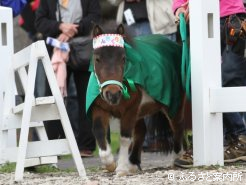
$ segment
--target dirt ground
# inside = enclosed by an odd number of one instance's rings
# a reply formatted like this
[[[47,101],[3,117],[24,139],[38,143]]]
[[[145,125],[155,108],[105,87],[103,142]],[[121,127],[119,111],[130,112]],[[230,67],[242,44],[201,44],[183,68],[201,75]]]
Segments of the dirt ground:
[[[85,179],[81,179],[76,172],[41,173],[43,174],[37,173],[25,172],[23,181],[19,183],[14,183],[14,173],[0,174],[0,185],[10,185],[14,184],[27,185],[81,185],[93,185],[97,184],[102,185],[153,185],[176,184],[246,184],[246,164],[235,164],[231,166],[227,166],[221,167],[217,166],[194,168],[186,170],[181,168],[169,167],[172,156],[166,157],[160,154],[152,153],[143,153],[142,160],[142,171],[140,171],[136,174],[123,177],[118,177],[113,173],[106,173],[101,167],[100,161],[98,157],[86,158],[83,161],[87,172],[87,176],[90,181],[86,181]],[[58,166],[60,169],[73,168],[75,167],[71,159],[59,160]]]

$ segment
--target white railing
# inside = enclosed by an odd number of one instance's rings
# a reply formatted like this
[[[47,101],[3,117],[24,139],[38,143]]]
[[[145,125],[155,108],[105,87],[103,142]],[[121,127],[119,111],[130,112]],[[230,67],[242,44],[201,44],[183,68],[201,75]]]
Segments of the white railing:
[[[193,144],[194,164],[195,166],[204,165],[224,165],[223,134],[222,112],[246,112],[246,87],[222,87],[221,78],[220,32],[220,28],[219,1],[211,0],[189,0],[190,12],[190,43],[191,53],[192,101],[193,137]]]

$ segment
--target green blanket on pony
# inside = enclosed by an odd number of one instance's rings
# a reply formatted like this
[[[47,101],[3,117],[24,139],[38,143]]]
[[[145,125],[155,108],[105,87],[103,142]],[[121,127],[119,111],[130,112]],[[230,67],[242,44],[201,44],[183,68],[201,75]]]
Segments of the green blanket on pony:
[[[162,35],[150,35],[146,36],[134,37],[134,48],[125,42],[126,61],[124,73],[124,78],[127,79],[133,80],[135,84],[140,85],[151,97],[165,105],[169,107],[169,116],[174,117],[177,112],[181,102],[181,75],[180,77],[181,69],[181,60],[182,50],[181,46],[173,42],[166,38]],[[92,70],[87,89],[86,106],[86,111],[90,114],[90,107],[93,102],[100,93],[98,84],[91,64],[90,70]]]

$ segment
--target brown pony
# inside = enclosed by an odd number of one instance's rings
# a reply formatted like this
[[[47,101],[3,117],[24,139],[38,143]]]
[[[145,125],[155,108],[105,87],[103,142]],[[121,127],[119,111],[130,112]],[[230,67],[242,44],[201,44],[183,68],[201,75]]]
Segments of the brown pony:
[[[178,112],[175,117],[171,119],[168,114],[168,107],[156,101],[146,93],[144,89],[139,85],[135,84],[136,88],[134,92],[128,83],[129,82],[124,81],[123,75],[125,62],[126,62],[126,55],[124,47],[121,45],[113,44],[105,45],[94,46],[93,55],[93,63],[94,71],[100,90],[101,96],[97,96],[93,102],[90,109],[92,114],[93,127],[93,131],[99,146],[99,153],[101,161],[108,171],[112,172],[116,170],[116,175],[126,175],[134,172],[140,168],[142,146],[146,131],[146,127],[143,120],[144,116],[153,114],[160,111],[164,114],[168,123],[168,127],[172,132],[172,139],[168,138],[165,138],[170,147],[172,142],[175,147],[171,147],[176,153],[180,151],[182,142],[183,126],[183,109],[185,102],[185,95],[182,91],[182,102]],[[111,117],[115,117],[120,119],[120,148],[117,166],[114,160],[109,143],[107,139],[107,133],[109,126]],[[100,26],[96,25],[93,29],[93,37],[96,38],[101,35],[105,34]],[[123,82],[129,91],[130,99],[122,98]],[[123,25],[119,25],[114,34],[122,35],[124,39],[125,31]]]

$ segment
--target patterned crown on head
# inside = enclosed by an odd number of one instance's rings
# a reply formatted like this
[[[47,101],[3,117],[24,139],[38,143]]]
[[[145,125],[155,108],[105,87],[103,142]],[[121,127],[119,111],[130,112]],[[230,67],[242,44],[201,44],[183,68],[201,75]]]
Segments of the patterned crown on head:
[[[93,48],[95,49],[107,46],[120,47],[124,48],[124,40],[122,36],[123,35],[117,34],[102,34],[100,35],[99,35],[94,38],[93,39]]]

